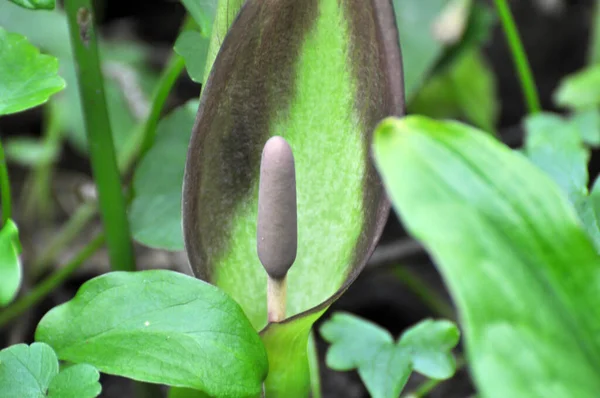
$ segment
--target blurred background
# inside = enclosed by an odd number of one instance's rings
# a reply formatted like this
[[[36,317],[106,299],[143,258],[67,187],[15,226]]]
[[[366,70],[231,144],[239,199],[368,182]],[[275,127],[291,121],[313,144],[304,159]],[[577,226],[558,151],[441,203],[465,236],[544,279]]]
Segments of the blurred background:
[[[85,202],[94,200],[94,190],[77,96],[65,18],[60,12],[30,12],[0,0],[0,26],[24,35],[44,52],[58,57],[68,87],[45,106],[0,118],[0,133],[6,149],[14,198],[15,219],[19,226],[23,249],[22,259],[26,276],[22,296],[37,282],[73,257],[100,228],[99,219],[76,211]],[[413,21],[399,27],[406,65],[408,112],[424,114],[434,117],[459,119],[494,133],[513,148],[521,145],[523,133],[521,124],[526,108],[510,52],[491,1],[475,0],[466,15],[448,13],[450,0],[396,0],[395,6],[407,6],[407,19],[417,6],[420,10]],[[150,96],[163,68],[168,64],[186,12],[182,4],[175,0],[96,0],[95,4],[102,40],[103,69],[117,152],[128,150],[128,135],[148,111]],[[406,328],[427,317],[456,319],[451,301],[433,264],[419,244],[407,236],[397,218],[392,213],[379,246],[362,275],[323,318],[338,310],[349,311],[379,324],[397,336]],[[555,93],[563,78],[584,68],[593,52],[596,18],[594,0],[511,0],[510,4],[529,58],[544,110],[564,112],[555,102]],[[0,346],[32,341],[36,324],[47,310],[71,298],[84,281],[109,270],[106,252],[101,249],[46,299],[0,329]],[[323,397],[368,397],[358,374],[335,372],[326,368],[323,361],[327,345],[319,338]],[[462,368],[454,378],[434,386],[423,385],[423,377],[413,375],[405,392],[414,396],[454,398],[472,397],[473,391],[467,371]],[[169,268],[189,273],[185,253],[152,249],[136,243],[137,264],[142,268]],[[199,96],[201,87],[184,71],[177,79],[165,106],[164,114]],[[112,398],[132,396],[128,380],[102,375],[103,397]],[[64,231],[65,222],[74,216],[81,217],[81,225],[70,234]],[[599,172],[595,152],[590,163],[592,181]],[[68,245],[56,241],[57,236],[73,238]],[[457,28],[463,33],[458,41],[451,37]],[[435,36],[433,40],[421,40],[423,34]]]

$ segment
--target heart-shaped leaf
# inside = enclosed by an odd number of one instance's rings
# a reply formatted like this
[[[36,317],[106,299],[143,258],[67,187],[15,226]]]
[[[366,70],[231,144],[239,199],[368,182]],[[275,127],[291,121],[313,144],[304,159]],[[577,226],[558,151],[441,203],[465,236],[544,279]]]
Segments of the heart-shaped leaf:
[[[469,360],[478,389],[484,397],[595,397],[600,388],[597,371],[600,366],[600,291],[600,259],[565,194],[549,177],[525,158],[478,130],[456,122],[440,122],[412,115],[402,120],[392,119],[384,121],[376,130],[374,148],[377,164],[395,207],[410,233],[424,243],[442,273],[460,312]]]
[[[8,220],[0,231],[0,306],[5,306],[11,302],[15,297],[20,287],[22,278],[22,272],[19,257],[21,250],[18,234],[18,230],[16,225],[12,220]]]
[[[432,378],[445,379],[453,375],[456,368],[455,360],[450,351],[455,347],[459,339],[459,332],[456,326],[448,321],[440,321],[426,320],[409,329],[395,342],[389,332],[370,322],[346,313],[337,313],[322,325],[320,330],[323,338],[332,344],[328,351],[326,359],[327,365],[333,369],[343,371],[357,369],[371,396],[375,398],[395,398],[399,396],[410,375],[414,370]]]
[[[86,282],[80,289],[74,299],[50,311],[41,321],[36,332],[36,340],[45,342],[55,349],[60,359],[78,363],[90,363],[105,373],[123,376],[142,381],[202,390],[212,396],[235,397],[249,397],[258,395],[267,372],[267,358],[260,339],[237,304],[217,288],[199,280],[171,271],[156,270],[132,273],[120,272],[109,273]]]
[[[36,398],[94,398],[100,394],[99,373],[94,367],[84,364],[70,366],[60,371],[57,357],[51,347],[43,343],[35,343],[29,346],[22,344],[12,346],[0,351],[0,391],[3,397]]]
[[[65,88],[65,82],[58,74],[58,60],[51,56],[40,54],[38,49],[28,42],[26,38],[16,33],[10,33],[0,27],[0,77],[0,115],[15,113],[37,106],[46,102],[50,96]]]

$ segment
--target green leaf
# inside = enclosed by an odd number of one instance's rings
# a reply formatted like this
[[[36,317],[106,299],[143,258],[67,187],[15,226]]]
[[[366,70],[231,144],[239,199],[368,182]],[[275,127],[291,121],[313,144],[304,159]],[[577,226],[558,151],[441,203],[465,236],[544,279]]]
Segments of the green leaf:
[[[597,281],[600,277],[600,259],[563,191],[544,173],[525,158],[478,130],[456,122],[439,122],[413,115],[402,120],[389,119],[381,123],[375,134],[374,149],[376,161],[394,205],[409,232],[425,245],[444,277],[460,313],[469,360],[477,386],[484,397],[506,398],[562,396],[594,397],[600,388],[597,370],[600,366],[600,341],[597,337],[600,326],[600,298]]]
[[[29,43],[26,38],[16,33],[10,33],[0,27],[0,67],[0,116],[18,112],[37,106],[46,102],[50,96],[65,88],[65,82],[58,74],[58,60],[51,56],[40,54],[38,49]]]
[[[571,117],[572,122],[578,127],[583,143],[592,147],[596,147],[600,146],[600,111],[597,109],[588,109],[583,111],[577,112]]]
[[[209,39],[205,37],[197,31],[189,30],[181,33],[177,39],[173,50],[184,59],[187,71],[192,81],[198,83],[202,83],[204,80],[204,70],[206,63],[209,43]]]
[[[580,110],[596,107],[600,105],[600,65],[593,65],[582,70],[563,79],[560,84],[554,95],[554,100],[557,105],[571,109]]]
[[[74,299],[50,311],[41,321],[36,332],[36,340],[46,342],[55,349],[60,359],[76,363],[90,363],[102,372],[144,381],[202,390],[212,396],[235,397],[256,396],[267,373],[267,358],[261,341],[237,304],[215,287],[185,275],[165,270],[154,270],[133,273],[113,272],[93,279],[83,284]]]
[[[21,249],[18,234],[18,230],[16,225],[12,220],[8,220],[6,224],[0,230],[0,306],[6,306],[14,299],[20,287],[22,278],[22,271],[19,256]]]
[[[204,392],[196,390],[176,387],[169,388],[168,398],[210,398]]]
[[[35,343],[29,346],[24,344],[14,345],[0,351],[0,389],[3,397],[36,398],[48,397],[53,398],[93,398],[99,395],[101,390],[98,371],[89,365],[76,365],[63,370],[59,374],[59,364],[56,355],[49,345],[42,343]]]
[[[429,0],[425,2],[418,0],[393,0],[395,14],[402,50],[402,55],[404,67],[404,76],[406,97],[410,99],[414,96],[443,53],[445,46],[441,39],[434,34],[436,24],[444,13],[447,6],[451,5],[451,0]]]
[[[181,196],[186,154],[198,104],[197,100],[193,100],[179,108],[161,120],[157,127],[155,142],[139,164],[134,175],[133,185],[135,193],[135,197],[131,205],[129,216],[133,237],[139,242],[148,246],[169,250],[183,250],[183,239],[181,227]]]
[[[211,36],[213,22],[217,11],[217,4],[218,0],[181,0],[181,1],[189,13],[200,28],[202,35],[207,38]]]
[[[435,379],[446,379],[452,376],[457,368],[451,351],[459,341],[459,329],[450,321],[441,321],[425,320],[404,332],[396,343],[387,331],[372,323],[352,315],[344,313],[336,313],[321,326],[320,332],[324,339],[332,344],[328,351],[326,358],[327,365],[335,370],[345,371],[357,369],[371,396],[377,398],[394,398],[399,396],[413,370]]]
[[[489,132],[493,132],[499,115],[499,105],[497,97],[495,76],[478,49],[475,48],[464,52],[446,69],[441,71],[430,79],[420,91],[411,103],[409,109],[410,113],[415,113],[437,118],[462,118]]]
[[[51,163],[56,159],[59,153],[59,148],[56,146],[48,145],[41,140],[29,137],[15,137],[13,138],[7,139],[4,145],[7,160],[18,164],[22,166],[30,167],[34,167],[38,165]]]
[[[101,386],[98,381],[100,376],[99,372],[93,366],[86,364],[76,364],[61,370],[59,374],[53,378],[48,390],[48,398],[90,398],[97,397],[101,391]]]
[[[55,8],[55,0],[9,0],[14,3],[24,8],[31,9],[40,9],[51,10]]]

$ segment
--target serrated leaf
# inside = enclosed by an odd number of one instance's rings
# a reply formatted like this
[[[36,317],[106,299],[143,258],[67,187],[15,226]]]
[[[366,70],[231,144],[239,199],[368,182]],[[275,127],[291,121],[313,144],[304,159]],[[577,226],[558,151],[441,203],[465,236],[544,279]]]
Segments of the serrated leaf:
[[[58,60],[51,56],[40,54],[38,49],[29,43],[25,37],[15,33],[10,33],[0,27],[0,85],[0,115],[15,113],[37,106],[46,102],[50,96],[65,88],[65,82],[58,74]]]
[[[571,109],[578,110],[584,110],[590,108],[596,107],[600,105],[600,65],[594,65],[568,76],[562,80],[558,88],[554,94],[554,101],[557,105]]]
[[[267,358],[261,341],[237,304],[217,288],[194,278],[171,271],[156,270],[131,273],[113,272],[93,279],[83,284],[74,299],[52,310],[41,320],[36,331],[36,340],[46,342],[55,349],[60,359],[76,363],[89,363],[104,373],[122,376],[142,381],[202,390],[212,396],[235,397],[257,396],[267,372]]]
[[[209,43],[209,39],[205,37],[197,31],[189,30],[181,33],[177,39],[173,50],[184,59],[187,71],[192,81],[198,83],[202,83],[204,79],[204,70],[206,63]]]
[[[405,331],[396,343],[393,338],[387,331],[372,323],[347,313],[336,313],[321,326],[320,332],[324,339],[332,344],[327,351],[326,364],[333,369],[344,371],[357,369],[371,396],[377,398],[395,398],[399,396],[413,369],[431,378],[446,379],[453,375],[456,367],[454,359],[450,351],[458,344],[459,334],[457,327],[449,321],[440,321],[426,320]]]
[[[96,397],[100,394],[102,389],[99,380],[100,374],[93,366],[86,364],[77,364],[61,370],[59,374],[55,376],[49,386],[48,393],[48,398],[92,398]]]
[[[16,225],[12,220],[8,220],[4,226],[0,230],[0,306],[6,306],[14,299],[18,292],[21,284],[22,276],[22,271],[19,256],[21,249],[19,241],[18,230]]]
[[[158,123],[155,141],[136,169],[133,182],[135,197],[131,205],[129,216],[133,237],[139,242],[147,246],[170,250],[183,250],[183,239],[181,225],[181,186],[183,179],[185,163],[185,156],[194,122],[198,101],[192,100],[165,117]]]
[[[90,365],[78,365],[62,370],[59,374],[59,364],[56,355],[49,345],[42,343],[35,343],[29,346],[24,344],[14,345],[0,351],[0,391],[3,397],[36,398],[94,398],[100,394],[101,387],[98,382],[99,376],[98,372]]]
[[[31,9],[40,9],[51,10],[55,8],[55,0],[9,0],[14,3],[24,8]]]
[[[600,328],[600,260],[575,211],[560,188],[545,174],[519,153],[513,151],[478,130],[456,122],[440,122],[413,115],[402,120],[390,119],[383,122],[375,133],[374,151],[377,164],[396,209],[409,232],[423,242],[443,275],[460,313],[469,361],[479,391],[484,397],[544,398],[550,396],[594,397],[600,388],[597,370],[600,365],[600,343],[597,332]]]

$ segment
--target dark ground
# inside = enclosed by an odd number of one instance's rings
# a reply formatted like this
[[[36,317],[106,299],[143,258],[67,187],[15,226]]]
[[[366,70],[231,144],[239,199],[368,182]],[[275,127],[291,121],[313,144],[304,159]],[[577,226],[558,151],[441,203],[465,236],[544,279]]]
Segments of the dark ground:
[[[592,0],[567,0],[562,10],[555,14],[541,12],[535,1],[513,0],[512,5],[536,79],[545,110],[553,110],[551,95],[561,78],[584,66],[591,20]],[[397,336],[406,328],[425,318],[438,316],[414,294],[397,275],[394,258],[380,265],[369,267],[338,302],[330,309],[329,313],[341,310],[352,312],[378,323]],[[115,26],[126,26],[142,39],[166,50],[173,44],[184,11],[179,2],[154,0],[104,0],[97,2],[103,15],[102,26],[106,34],[115,30]],[[517,145],[521,135],[519,123],[525,112],[518,81],[501,31],[497,26],[485,52],[497,76],[502,108],[499,131]],[[77,276],[41,304],[26,318],[0,334],[0,346],[22,341],[31,341],[36,321],[50,308],[71,298],[81,283],[106,269],[105,256],[101,254],[92,259]],[[322,363],[327,344],[319,339],[318,346],[321,358],[322,387],[325,398],[359,398],[368,396],[358,376],[354,372],[344,373],[329,371]],[[450,303],[439,276],[426,255],[418,251],[402,261],[410,270],[430,283]],[[434,398],[465,398],[474,394],[467,373],[462,369],[455,378],[442,384],[428,396]],[[4,132],[38,131],[41,120],[40,111],[35,111],[3,119],[1,127]],[[178,254],[157,253],[138,247],[139,263],[153,268],[175,263],[185,267],[185,257]],[[65,176],[74,171],[89,174],[88,162],[67,146],[63,152],[60,169]],[[106,376],[102,380],[104,392],[101,396],[107,398],[133,397],[128,381]],[[174,106],[198,95],[198,87],[184,76],[180,79],[169,105]],[[391,215],[381,245],[396,245],[401,241],[406,242],[406,235],[396,217]],[[37,240],[52,232],[58,224],[48,227],[31,226],[22,228],[22,236],[33,236],[24,246],[35,246]],[[24,175],[23,170],[13,169],[12,174],[13,183],[18,187]],[[423,380],[413,377],[405,391],[409,392]],[[591,177],[595,176],[600,168],[597,161],[592,161]],[[85,244],[87,236],[82,236],[78,245]]]

